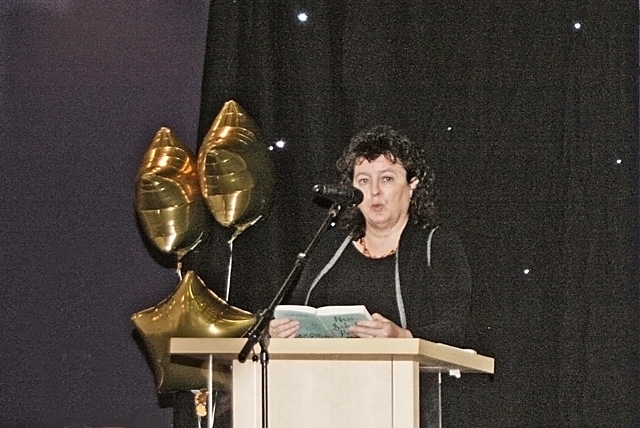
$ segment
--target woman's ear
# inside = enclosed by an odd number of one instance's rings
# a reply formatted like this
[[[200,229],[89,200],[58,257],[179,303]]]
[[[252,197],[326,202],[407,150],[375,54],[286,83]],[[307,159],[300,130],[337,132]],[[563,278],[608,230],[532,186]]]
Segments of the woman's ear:
[[[411,190],[415,190],[417,187],[419,182],[419,178],[417,177],[413,177],[410,181],[409,183]]]

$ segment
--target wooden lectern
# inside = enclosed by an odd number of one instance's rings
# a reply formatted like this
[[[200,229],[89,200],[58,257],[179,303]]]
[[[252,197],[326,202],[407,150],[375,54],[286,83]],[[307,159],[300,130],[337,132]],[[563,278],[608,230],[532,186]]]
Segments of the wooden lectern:
[[[450,372],[491,374],[494,370],[494,359],[471,351],[420,339],[271,339],[268,349],[267,379],[268,426],[274,428],[341,428],[366,427],[419,428],[419,372],[432,373],[436,400],[433,426],[440,426],[440,374]],[[238,355],[247,339],[185,338],[171,338],[170,353],[209,361],[209,368],[213,369],[212,361],[229,364],[232,370],[232,384],[229,389],[232,395],[233,428],[260,428],[265,423],[262,419],[263,391],[263,366],[249,357],[245,363],[238,362]],[[258,345],[254,354],[259,355]]]

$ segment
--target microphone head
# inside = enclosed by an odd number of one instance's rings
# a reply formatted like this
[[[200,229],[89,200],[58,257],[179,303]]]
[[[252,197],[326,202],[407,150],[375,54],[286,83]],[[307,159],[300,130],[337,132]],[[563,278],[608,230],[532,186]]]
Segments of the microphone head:
[[[364,199],[364,195],[362,191],[354,187],[350,188],[353,193],[353,197],[351,201],[352,205],[359,205]]]
[[[313,187],[313,192],[336,203],[347,205],[358,205],[363,201],[364,195],[360,190],[354,187],[349,186],[322,185],[318,184]]]

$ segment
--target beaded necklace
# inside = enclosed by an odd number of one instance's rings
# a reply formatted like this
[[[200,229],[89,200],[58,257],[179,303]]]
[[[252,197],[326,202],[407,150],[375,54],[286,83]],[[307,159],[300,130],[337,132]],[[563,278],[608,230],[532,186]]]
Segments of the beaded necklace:
[[[382,256],[376,256],[372,255],[367,247],[363,236],[358,241],[358,242],[362,247],[362,251],[363,253],[366,257],[375,259],[388,257],[396,253],[397,249],[397,246],[388,253]]]

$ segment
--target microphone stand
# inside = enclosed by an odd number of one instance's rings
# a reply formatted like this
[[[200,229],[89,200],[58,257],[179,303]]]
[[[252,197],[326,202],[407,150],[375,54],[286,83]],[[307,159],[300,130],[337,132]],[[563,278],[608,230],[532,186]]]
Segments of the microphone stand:
[[[269,359],[268,348],[269,343],[268,328],[269,323],[273,317],[275,307],[279,305],[284,298],[295,286],[299,278],[300,272],[306,261],[308,255],[316,245],[319,238],[328,228],[332,220],[339,214],[341,207],[338,203],[334,203],[328,210],[327,216],[314,236],[304,252],[297,255],[294,266],[268,307],[259,313],[256,321],[250,329],[243,336],[248,338],[238,357],[239,363],[244,363],[256,344],[259,343],[261,348],[260,355],[260,360],[262,368],[262,428],[268,428],[268,372],[267,368]]]

